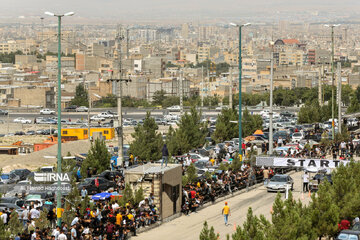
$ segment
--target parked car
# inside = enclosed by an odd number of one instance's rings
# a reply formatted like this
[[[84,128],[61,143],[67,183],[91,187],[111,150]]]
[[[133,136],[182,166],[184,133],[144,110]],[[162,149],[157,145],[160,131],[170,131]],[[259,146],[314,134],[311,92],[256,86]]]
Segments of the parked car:
[[[289,175],[283,174],[275,174],[270,180],[266,187],[268,192],[285,192],[286,190],[286,185],[290,186],[289,187],[288,190],[293,190],[294,181],[293,180]]]
[[[301,132],[296,132],[292,134],[292,142],[298,142],[303,139],[304,139],[304,134]]]
[[[71,105],[73,106],[69,106],[64,109],[66,112],[75,112],[77,108],[77,106],[75,105]]]
[[[24,203],[24,200],[20,199],[16,197],[2,197],[1,199],[0,197],[0,202],[1,204],[6,203],[14,204],[18,206],[18,207],[22,207]]]
[[[41,110],[40,109],[40,114],[43,115],[55,115],[55,111],[53,110],[51,110],[46,108]]]
[[[191,159],[193,163],[194,163],[198,161],[209,161],[209,157],[203,156],[199,154],[193,153],[189,153]]]
[[[8,115],[8,111],[0,109],[0,115]]]
[[[107,119],[108,118],[114,118],[115,116],[115,115],[109,112],[101,112],[103,113],[99,113],[97,116]]]
[[[350,230],[342,230],[339,234],[335,239],[336,240],[360,240],[360,231]]]
[[[34,130],[30,130],[25,133],[27,135],[36,135],[36,132]]]
[[[25,132],[21,131],[17,131],[17,133],[16,131],[14,135],[25,135]]]
[[[14,184],[21,179],[20,178],[20,177],[13,173],[2,173],[0,177],[1,181],[5,184]]]
[[[95,115],[91,117],[90,120],[95,121],[105,121],[105,118],[101,116],[97,115]]]
[[[10,174],[14,173],[15,175],[19,176],[19,180],[25,180],[27,177],[31,172],[30,170],[26,169],[17,169],[10,171]]]
[[[15,123],[27,124],[31,124],[32,121],[30,119],[26,119],[22,117],[17,117],[19,118],[16,118],[12,121]]]
[[[79,191],[85,187],[85,188],[88,192],[88,194],[95,194],[99,192],[108,190],[110,188],[114,188],[116,187],[116,183],[114,181],[110,181],[104,178],[98,178],[99,185],[98,188],[95,184],[95,181],[96,177],[90,177],[92,178],[88,178],[84,179],[84,182],[81,182],[78,186]]]
[[[88,112],[88,108],[84,106],[79,106],[81,107],[77,107],[75,111],[78,112]]]
[[[182,108],[178,105],[173,105],[175,106],[168,107],[167,110],[174,111],[180,111],[181,109]]]
[[[120,176],[118,177],[122,176],[123,173],[119,171],[114,171],[106,170],[103,172],[96,176],[102,178],[104,178],[110,181],[112,181],[116,178],[114,177]]]

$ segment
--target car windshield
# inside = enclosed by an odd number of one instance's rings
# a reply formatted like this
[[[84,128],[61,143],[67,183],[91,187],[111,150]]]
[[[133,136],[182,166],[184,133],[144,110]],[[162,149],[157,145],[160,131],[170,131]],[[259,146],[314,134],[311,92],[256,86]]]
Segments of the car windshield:
[[[287,180],[286,176],[275,176],[269,180],[272,182],[286,182],[287,181],[286,178]]]
[[[338,237],[337,238],[337,239],[344,240],[359,240],[357,236],[352,234],[344,233],[340,233]]]
[[[300,133],[294,133],[293,136],[302,136],[302,134]]]

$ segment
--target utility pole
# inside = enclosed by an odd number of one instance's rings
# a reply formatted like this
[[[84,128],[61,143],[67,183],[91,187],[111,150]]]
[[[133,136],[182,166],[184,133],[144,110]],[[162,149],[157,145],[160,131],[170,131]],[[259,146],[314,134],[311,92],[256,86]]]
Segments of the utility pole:
[[[88,106],[89,104],[87,117],[88,125],[88,137],[90,143],[91,141],[91,133],[90,129],[91,131],[90,119],[91,103],[90,85],[90,83],[88,83]]]
[[[341,124],[342,118],[341,113],[342,115],[341,108],[341,95],[342,89],[341,72],[341,63],[339,62],[337,63],[338,77],[338,132],[341,133]]]
[[[270,100],[269,125],[269,154],[272,155],[273,153],[273,61],[273,53],[271,53],[271,60],[270,58],[271,64],[270,81]]]
[[[201,108],[205,107],[204,106],[204,78],[203,65],[202,67],[202,73],[201,88]]]
[[[127,27],[126,32],[126,42],[127,46],[126,49],[127,53],[126,51],[127,57],[128,60],[129,58],[129,30]]]
[[[131,79],[122,79],[122,61],[121,46],[121,42],[124,38],[121,33],[121,29],[120,26],[116,38],[118,42],[118,50],[119,70],[119,78],[117,79],[109,79],[106,81],[116,82],[117,84],[118,92],[117,90],[118,98],[117,104],[118,118],[118,156],[117,165],[122,167],[123,163],[123,134],[122,113],[122,82],[131,82]]]
[[[332,51],[331,59],[332,63],[332,69],[331,67],[332,73],[332,101],[331,99],[332,105],[332,140],[336,139],[335,138],[335,124],[334,120],[335,116],[335,104],[334,100],[335,90],[335,75],[334,56],[334,28],[338,26],[340,26],[340,24],[335,24],[331,25],[325,25],[326,27],[330,27],[331,29],[331,33]]]
[[[335,80],[334,57],[334,27],[332,27],[331,37],[332,43],[332,140],[336,139],[335,138],[335,124],[334,120],[335,116],[335,105],[334,101],[335,89]]]
[[[43,48],[41,46],[43,46],[43,30],[44,26],[43,23],[44,17],[40,17],[41,23],[41,42],[39,46],[40,46],[41,51],[42,52],[43,52]]]
[[[323,64],[319,69],[318,87],[318,98],[319,106],[322,106],[322,78],[323,68]]]
[[[232,100],[233,96],[231,95],[233,95],[232,91],[233,85],[233,81],[232,77],[233,79],[232,71],[232,69],[233,71],[232,66],[230,66],[230,73],[229,88],[229,109],[232,109],[233,105],[233,98]]]
[[[206,91],[207,95],[207,97],[209,96],[210,84],[210,69],[209,64],[208,62],[207,73],[207,77],[208,81],[206,85],[207,85]],[[211,105],[211,100],[212,99],[208,98],[209,108]]]
[[[183,113],[183,70],[180,70],[179,85],[180,102],[180,114],[182,117]]]

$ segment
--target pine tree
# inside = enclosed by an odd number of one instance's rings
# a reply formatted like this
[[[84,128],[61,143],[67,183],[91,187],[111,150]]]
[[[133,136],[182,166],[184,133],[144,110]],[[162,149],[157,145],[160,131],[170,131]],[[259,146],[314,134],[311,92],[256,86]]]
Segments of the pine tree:
[[[135,190],[134,197],[134,201],[136,206],[137,205],[143,200],[144,200],[144,194],[143,189],[141,186],[139,189]]]
[[[337,224],[339,220],[339,209],[337,205],[333,201],[333,197],[334,191],[330,184],[326,180],[324,184],[320,184],[319,189],[317,193],[312,195],[312,203],[310,204],[312,225],[316,232],[318,236],[322,237],[323,236],[333,236],[338,230]]]
[[[186,113],[182,116],[178,124],[178,129],[174,130],[176,131],[170,133],[173,134],[168,137],[168,142],[170,147],[170,151],[174,156],[174,153],[178,153],[183,154],[189,151],[194,148],[197,148],[201,146],[205,143],[205,137],[207,133],[207,129],[206,124],[201,122],[201,113],[199,114],[195,108],[196,107],[192,107],[190,113],[191,114]]]
[[[202,240],[217,240],[219,238],[219,234],[215,234],[214,228],[212,226],[209,230],[208,225],[208,224],[205,220],[202,231],[200,233],[199,239]]]
[[[83,162],[81,168],[81,175],[86,177],[87,173],[88,172],[86,172],[88,168],[96,168],[98,172],[102,172],[110,167],[110,161],[111,155],[108,150],[107,148],[104,140],[96,139],[94,143],[92,144],[90,149],[86,158]]]
[[[155,122],[154,118],[151,117],[150,113],[148,111],[145,119],[143,125],[139,125],[135,127],[135,131],[132,135],[134,141],[130,145],[130,152],[136,156],[140,156],[138,157],[142,160],[151,161],[156,161],[160,159],[162,155],[161,150],[163,146],[162,134],[157,132],[159,126]]]
[[[35,220],[35,226],[38,227],[40,228],[38,229],[44,229],[48,227],[50,227],[50,223],[48,219],[47,218],[47,212],[48,214],[47,210],[44,209],[44,210],[40,212],[40,217],[36,219]]]
[[[9,224],[9,228],[10,232],[13,236],[15,236],[19,233],[21,233],[23,232],[23,228],[22,224],[19,219],[18,213],[15,211],[13,211],[10,216]]]
[[[262,125],[263,123],[262,119],[260,115],[251,115],[247,108],[246,108],[242,115],[242,136],[245,137],[253,134],[256,130],[261,129],[262,129]]]
[[[84,84],[80,84],[76,87],[75,92],[75,96],[71,101],[71,105],[82,106],[84,106],[88,107],[88,91],[85,89]]]
[[[219,113],[216,123],[216,127],[215,131],[212,136],[212,140],[213,139],[217,142],[223,142],[227,140],[231,140],[233,138],[238,137],[239,131],[238,124],[232,123],[229,121],[238,121],[239,117],[237,111],[234,109],[222,109],[222,111],[220,115]]]
[[[236,228],[236,232],[232,235],[232,240],[265,240],[269,239],[268,234],[267,232],[270,226],[270,222],[266,220],[264,216],[262,215],[261,214],[260,219],[256,216],[253,215],[253,212],[251,206],[248,210],[247,217],[246,221],[244,222],[243,227],[239,226]]]

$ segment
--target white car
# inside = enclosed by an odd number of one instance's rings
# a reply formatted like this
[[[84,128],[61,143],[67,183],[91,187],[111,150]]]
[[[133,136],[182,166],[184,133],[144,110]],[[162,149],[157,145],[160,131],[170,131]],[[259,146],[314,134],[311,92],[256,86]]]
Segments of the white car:
[[[114,118],[119,116],[114,113],[107,111],[109,112],[103,112],[98,114],[99,117],[108,118]]]
[[[28,124],[31,124],[32,121],[30,119],[26,119],[22,117],[20,117],[13,120],[14,123]]]
[[[174,111],[180,111],[181,109],[182,108],[178,105],[173,105],[175,106],[168,107],[167,110]]]
[[[76,112],[88,112],[88,108],[84,106],[81,106],[76,108]]]
[[[105,121],[105,118],[98,115],[95,115],[91,117],[90,120],[95,121]]]
[[[41,111],[40,109],[40,114],[43,115],[54,115],[55,113],[55,111],[54,110],[46,109],[42,109]]]
[[[194,163],[198,161],[209,161],[209,157],[203,156],[199,154],[193,153],[189,153],[191,159],[193,163]]]
[[[294,132],[292,136],[292,142],[298,142],[304,139],[304,134],[301,132]]]

